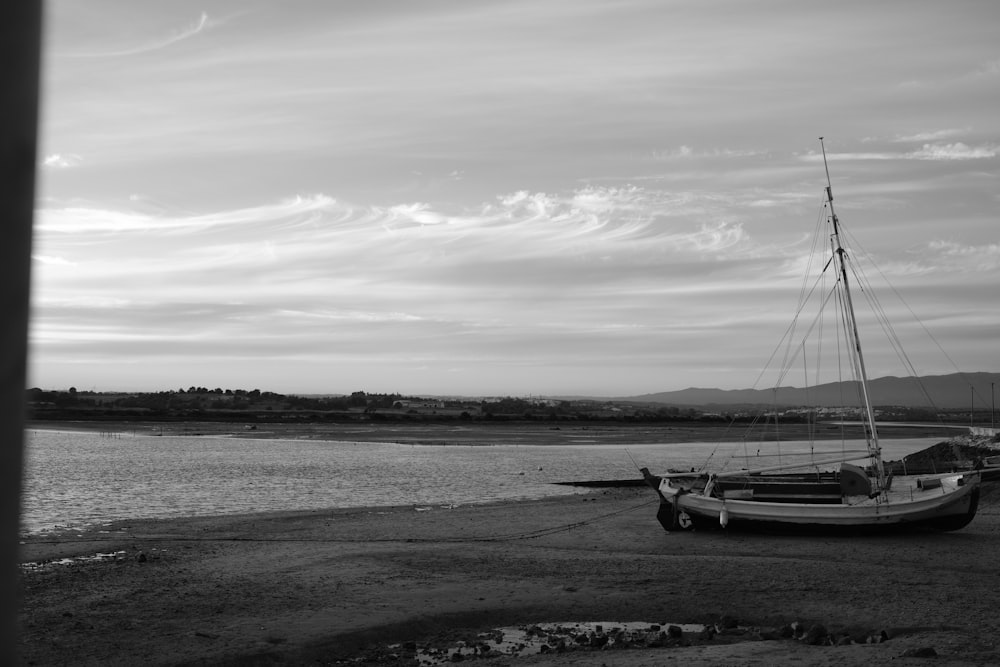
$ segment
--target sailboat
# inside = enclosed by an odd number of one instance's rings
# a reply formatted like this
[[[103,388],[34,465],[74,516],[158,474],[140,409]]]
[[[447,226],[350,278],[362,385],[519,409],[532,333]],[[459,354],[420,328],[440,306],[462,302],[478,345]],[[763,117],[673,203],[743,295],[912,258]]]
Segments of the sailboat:
[[[857,386],[866,447],[857,453],[800,462],[734,470],[674,472],[654,475],[646,468],[640,469],[646,481],[660,497],[658,520],[666,530],[701,528],[764,528],[796,531],[815,530],[882,531],[917,528],[948,531],[964,528],[976,515],[980,492],[981,474],[976,470],[916,476],[893,476],[883,464],[867,374],[849,282],[852,258],[841,243],[841,225],[834,210],[832,186],[823,138],[820,138],[826,175],[824,202],[829,233],[830,255],[821,271],[832,270],[849,366]]]

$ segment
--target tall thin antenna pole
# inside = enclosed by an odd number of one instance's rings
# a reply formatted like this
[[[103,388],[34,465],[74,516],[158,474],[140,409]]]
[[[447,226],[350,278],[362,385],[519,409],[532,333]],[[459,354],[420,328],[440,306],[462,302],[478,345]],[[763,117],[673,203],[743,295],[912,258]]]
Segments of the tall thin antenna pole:
[[[846,252],[841,243],[839,232],[839,221],[834,208],[831,182],[823,137],[820,137],[824,166],[827,178],[826,190],[833,230],[833,242],[844,291],[845,302],[850,334],[854,348],[856,363],[856,369],[860,378],[862,397],[867,418],[868,430],[868,446],[875,468],[879,490],[885,489],[885,477],[874,414],[868,390],[868,379],[858,331],[848,279],[848,272],[846,266]]]

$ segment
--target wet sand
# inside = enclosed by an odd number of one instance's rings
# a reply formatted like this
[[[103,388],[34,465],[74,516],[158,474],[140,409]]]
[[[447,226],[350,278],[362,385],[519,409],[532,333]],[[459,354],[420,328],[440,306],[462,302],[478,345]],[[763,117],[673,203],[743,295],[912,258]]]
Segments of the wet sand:
[[[793,639],[752,641],[749,634],[702,640],[686,635],[693,646],[604,650],[476,660],[483,665],[797,665],[927,664],[927,658],[903,657],[917,649],[934,648],[936,665],[1000,663],[1000,506],[996,485],[989,486],[974,522],[962,531],[873,537],[760,535],[719,532],[665,533],[655,520],[655,495],[649,489],[609,489],[582,496],[462,507],[415,506],[123,522],[89,532],[24,539],[22,561],[49,564],[23,568],[21,664],[144,665],[251,665],[346,664],[360,658],[382,664],[416,664],[407,650],[390,644],[443,645],[495,627],[570,621],[646,621],[652,623],[713,623],[726,616],[765,630],[797,622],[862,640],[886,632],[888,642],[815,647]],[[118,556],[57,566],[55,559],[116,552]]]

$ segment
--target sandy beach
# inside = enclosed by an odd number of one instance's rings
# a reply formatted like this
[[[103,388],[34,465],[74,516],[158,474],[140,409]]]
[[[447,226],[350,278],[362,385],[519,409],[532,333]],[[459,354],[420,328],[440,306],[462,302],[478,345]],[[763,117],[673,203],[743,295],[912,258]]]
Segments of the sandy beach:
[[[926,664],[931,649],[935,664],[994,664],[1000,661],[1000,575],[995,561],[1000,550],[1000,507],[994,485],[988,485],[976,520],[963,531],[870,537],[761,535],[726,532],[665,533],[655,520],[655,496],[649,489],[608,489],[581,496],[460,507],[412,506],[122,522],[88,532],[26,537],[22,546],[21,664],[29,665],[196,665],[347,664],[359,661],[413,666],[420,651],[451,646],[494,628],[591,621],[624,622],[715,624],[737,621],[738,629],[709,638],[688,631],[673,646],[590,649],[515,657],[476,658],[477,663],[503,665],[820,664]],[[812,645],[797,639],[761,640],[793,623],[822,627],[836,645]]]

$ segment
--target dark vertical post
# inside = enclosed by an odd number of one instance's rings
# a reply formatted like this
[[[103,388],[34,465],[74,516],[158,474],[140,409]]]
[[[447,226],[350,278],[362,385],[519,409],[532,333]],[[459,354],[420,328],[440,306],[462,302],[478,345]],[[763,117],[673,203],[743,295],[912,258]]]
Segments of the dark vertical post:
[[[2,236],[0,240],[0,603],[2,610],[0,621],[0,664],[17,665],[17,617],[18,601],[17,566],[23,444],[32,225],[33,220],[39,85],[42,6],[40,0],[15,0],[6,4],[0,24],[0,138],[0,198],[4,213],[0,221]]]
[[[995,399],[994,394],[995,386],[995,382],[991,382],[991,430],[995,430]]]

